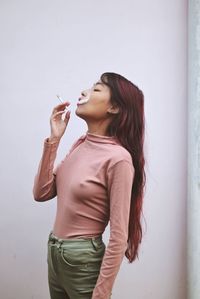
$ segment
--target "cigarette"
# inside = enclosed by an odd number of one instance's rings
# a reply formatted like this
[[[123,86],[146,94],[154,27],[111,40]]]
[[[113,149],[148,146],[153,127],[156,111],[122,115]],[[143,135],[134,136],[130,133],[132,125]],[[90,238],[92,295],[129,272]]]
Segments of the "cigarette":
[[[62,104],[64,102],[62,98],[58,95],[56,95],[57,97],[60,101]]]

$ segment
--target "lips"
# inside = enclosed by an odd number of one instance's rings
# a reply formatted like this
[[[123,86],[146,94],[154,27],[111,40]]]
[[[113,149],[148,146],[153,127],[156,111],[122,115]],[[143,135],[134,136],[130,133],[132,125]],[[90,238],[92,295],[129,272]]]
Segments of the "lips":
[[[85,97],[87,98],[81,98],[77,99],[79,100],[77,104],[77,105],[81,105],[87,103],[89,99],[90,98]]]

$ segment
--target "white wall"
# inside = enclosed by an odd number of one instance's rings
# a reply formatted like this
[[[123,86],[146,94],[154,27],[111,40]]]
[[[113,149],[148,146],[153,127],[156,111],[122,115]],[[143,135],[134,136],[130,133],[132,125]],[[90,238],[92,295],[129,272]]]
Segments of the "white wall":
[[[125,258],[116,280],[113,291],[113,299],[125,298],[130,299],[185,299],[185,280],[186,272],[185,268],[186,198],[186,100],[187,88],[186,73],[187,1],[175,0],[130,1],[126,0],[95,1],[89,0],[81,1],[17,1],[0,1],[1,59],[0,73],[1,118],[1,206],[0,229],[1,240],[0,261],[0,298],[7,299],[49,298],[47,281],[46,246],[48,234],[53,224],[56,206],[56,200],[43,203],[38,203],[33,200],[32,192],[33,180],[42,153],[43,141],[50,134],[49,119],[53,107],[58,104],[57,93],[73,103],[71,121],[60,145],[56,163],[65,155],[74,140],[86,131],[86,124],[74,114],[75,104],[81,90],[88,87],[97,80],[103,71],[112,71],[117,72],[127,77],[139,86],[145,94],[146,126],[147,188],[145,198],[144,211],[147,227],[140,253],[140,260],[129,265]],[[108,228],[104,237],[108,241]]]

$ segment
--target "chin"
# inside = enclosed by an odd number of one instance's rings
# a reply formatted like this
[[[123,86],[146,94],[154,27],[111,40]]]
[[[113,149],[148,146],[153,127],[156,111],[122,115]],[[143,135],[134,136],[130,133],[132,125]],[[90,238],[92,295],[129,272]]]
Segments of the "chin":
[[[84,114],[79,111],[78,106],[75,111],[75,114],[79,117],[83,119],[85,119],[85,118]]]

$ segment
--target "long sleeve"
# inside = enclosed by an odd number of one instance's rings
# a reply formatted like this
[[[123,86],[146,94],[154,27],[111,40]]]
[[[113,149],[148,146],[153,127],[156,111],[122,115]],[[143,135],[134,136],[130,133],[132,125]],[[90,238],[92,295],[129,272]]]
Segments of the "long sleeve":
[[[127,247],[128,233],[129,215],[131,199],[131,194],[134,175],[134,168],[132,164],[125,160],[118,162],[111,167],[108,171],[108,192],[110,203],[110,236],[108,245],[105,251],[100,270],[99,276],[97,282],[93,291],[92,299],[109,299],[112,291],[113,285],[121,264]]]
[[[55,175],[56,169],[54,172],[53,170],[54,162],[56,158],[57,150],[59,143],[59,141],[52,142],[48,142],[48,138],[46,138],[44,142],[42,158],[41,158],[36,176],[35,175],[33,190],[34,199],[37,201],[44,201],[49,200],[53,198],[57,195],[56,186]]]
[[[45,201],[49,200],[53,198],[57,195],[56,184],[56,174],[58,169],[64,161],[67,156],[82,142],[84,141],[86,135],[82,135],[73,143],[69,151],[64,159],[54,168],[54,162],[56,158],[57,150],[59,145],[59,141],[57,141],[49,142],[47,137],[44,141],[43,152],[42,157],[40,161],[37,173],[34,180],[33,192],[34,198],[37,201]]]

